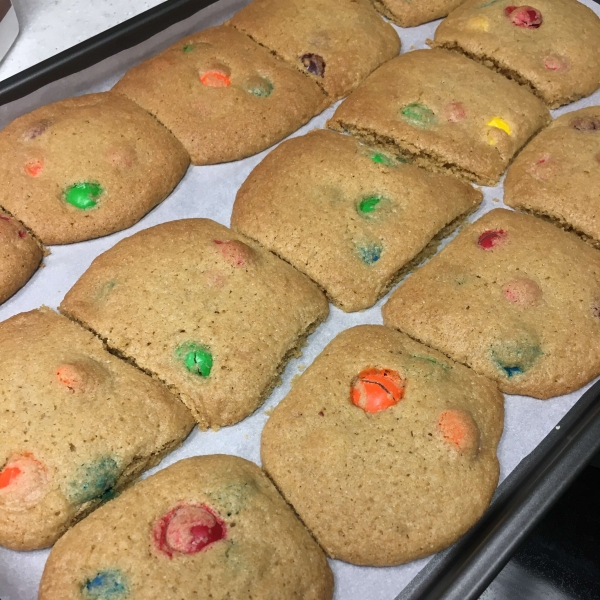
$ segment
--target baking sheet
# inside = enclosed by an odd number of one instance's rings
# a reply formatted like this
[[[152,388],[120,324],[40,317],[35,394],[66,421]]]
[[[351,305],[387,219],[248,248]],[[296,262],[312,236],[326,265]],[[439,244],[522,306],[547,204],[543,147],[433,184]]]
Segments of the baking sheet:
[[[36,308],[43,304],[56,308],[66,293],[97,256],[125,237],[160,223],[181,218],[207,217],[228,226],[236,192],[250,172],[270,150],[235,163],[190,168],[182,181],[170,197],[132,228],[103,238],[66,246],[53,246],[44,266],[20,292],[0,307],[0,322],[17,313]],[[260,464],[260,434],[270,412],[288,393],[293,378],[302,372],[337,333],[352,326],[365,323],[382,324],[381,309],[387,296],[370,309],[359,313],[347,314],[332,306],[329,318],[309,339],[301,357],[290,362],[283,375],[283,382],[260,409],[239,424],[213,432],[194,430],[182,447],[164,459],[151,473],[188,456],[218,453],[238,455]],[[16,102],[0,107],[0,128],[18,116],[44,104],[70,96],[109,89],[129,67],[161,50],[187,34],[223,22],[249,0],[221,0],[215,4],[133,48],[105,60],[82,72],[51,84]],[[506,396],[505,430],[498,450],[501,467],[500,482],[536,447],[592,384],[577,392],[542,402],[528,397]],[[336,580],[335,600],[393,600],[429,561],[430,557],[397,567],[383,568],[356,567],[339,561],[330,561]],[[21,553],[0,548],[0,600],[34,600],[49,550]],[[425,41],[432,37],[439,20],[416,28],[398,29],[403,45],[402,52],[427,47]],[[472,222],[491,209],[502,205],[502,186],[481,188],[485,197],[481,207],[470,217]],[[334,113],[334,105],[291,136],[303,135],[312,129],[324,127],[326,120]],[[554,116],[600,102],[600,90],[590,97],[553,112]],[[591,0],[583,1],[599,15],[600,7]]]

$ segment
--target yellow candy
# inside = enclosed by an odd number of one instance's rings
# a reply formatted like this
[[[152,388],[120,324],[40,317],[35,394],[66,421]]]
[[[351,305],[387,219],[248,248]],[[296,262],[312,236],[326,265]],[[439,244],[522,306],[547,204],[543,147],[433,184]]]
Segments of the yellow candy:
[[[468,20],[466,24],[467,28],[473,30],[477,30],[488,31],[489,29],[490,22],[488,18],[483,16],[477,16]]]
[[[493,117],[487,124],[488,126],[493,127],[500,129],[504,131],[509,135],[511,135],[511,129],[508,123],[499,117]]]

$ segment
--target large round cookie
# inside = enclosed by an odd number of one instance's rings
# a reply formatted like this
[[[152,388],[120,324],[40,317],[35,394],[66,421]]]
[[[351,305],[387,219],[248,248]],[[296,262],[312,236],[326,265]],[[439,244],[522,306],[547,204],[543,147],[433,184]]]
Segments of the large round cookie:
[[[504,202],[509,206],[551,219],[564,229],[572,229],[600,250],[600,106],[591,106],[560,116],[529,143],[517,157],[508,170],[504,185]]]
[[[262,471],[254,464],[235,456],[213,455],[183,460],[141,482],[79,524],[56,544],[47,562],[40,588],[39,600],[191,600],[196,599],[227,600],[331,600],[333,592],[333,577],[323,553]]]
[[[46,244],[66,244],[106,235],[132,226],[167,196],[183,176],[189,163],[186,152],[173,136],[153,118],[131,101],[113,93],[99,93],[67,99],[40,108],[15,120],[0,132],[0,205],[22,221]]]
[[[31,235],[20,222],[4,212],[0,212],[0,304],[6,300],[23,287],[37,269],[42,260],[44,252],[41,246]]]
[[[14,316],[0,324],[0,415],[0,545],[19,550],[42,548],[51,545],[71,526],[116,492],[120,491],[182,442],[193,427],[193,420],[188,410],[162,385],[106,351],[100,340],[78,325],[46,308]]]
[[[339,334],[296,382],[287,396],[277,407],[263,430],[261,452],[264,468],[330,557],[358,564],[379,566],[400,564],[430,554],[451,544],[477,521],[489,504],[498,481],[499,469],[496,450],[503,428],[503,398],[492,382],[399,333],[382,326],[359,326]]]

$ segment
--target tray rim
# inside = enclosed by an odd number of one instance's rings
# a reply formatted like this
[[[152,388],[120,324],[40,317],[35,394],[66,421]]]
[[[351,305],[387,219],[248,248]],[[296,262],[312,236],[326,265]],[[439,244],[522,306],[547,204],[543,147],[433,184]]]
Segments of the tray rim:
[[[492,504],[474,527],[449,548],[437,554],[413,579],[395,600],[476,600],[502,569],[537,524],[563,494],[596,453],[600,452],[600,380],[582,395],[551,432],[517,466],[498,487]],[[47,85],[90,67],[122,51],[142,43],[156,34],[214,4],[220,0],[166,0],[160,4],[26,69],[0,82],[0,106],[20,99]]]

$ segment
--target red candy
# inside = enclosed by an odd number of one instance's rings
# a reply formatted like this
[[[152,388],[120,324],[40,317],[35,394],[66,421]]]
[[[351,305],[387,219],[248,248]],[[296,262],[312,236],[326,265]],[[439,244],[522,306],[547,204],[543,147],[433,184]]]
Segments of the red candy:
[[[0,220],[7,221],[5,222],[10,222],[11,220],[11,218],[7,216],[3,215],[0,215]]]
[[[25,238],[27,237],[27,233],[24,231],[19,229],[18,234],[20,238]]]
[[[366,412],[371,413],[375,413],[386,409],[396,404],[403,398],[405,385],[403,379],[398,372],[390,369],[383,369],[371,367],[361,371],[351,388],[351,399],[353,404],[361,408]]]
[[[25,170],[27,174],[33,177],[37,177],[41,172],[43,168],[43,161],[38,159],[39,160],[34,160],[27,162],[25,166]]]
[[[254,251],[248,246],[242,242],[237,240],[213,240],[219,249],[222,255],[232,266],[241,268],[250,266],[254,260]]]
[[[507,283],[503,288],[503,294],[508,301],[518,305],[530,307],[538,304],[542,297],[542,291],[538,285],[530,279],[526,278],[517,278]]]
[[[479,237],[477,242],[480,247],[486,250],[489,250],[495,247],[504,241],[507,237],[507,233],[503,230],[487,230],[482,233]]]
[[[212,544],[225,538],[226,534],[225,523],[216,516],[208,507],[201,505],[181,504],[156,521],[153,527],[153,538],[156,548],[161,552],[172,558],[174,554],[195,554]]]
[[[565,57],[558,55],[548,55],[544,60],[544,66],[547,70],[556,71],[562,71],[567,69],[571,66],[569,60]]]
[[[466,112],[463,104],[459,102],[454,102],[447,105],[444,110],[445,115],[447,120],[451,122],[458,122],[462,120],[466,117]]]
[[[540,11],[532,7],[524,5],[526,6],[507,6],[505,9],[505,16],[510,19],[513,25],[524,28],[532,29],[536,29],[540,27],[543,20]]]

